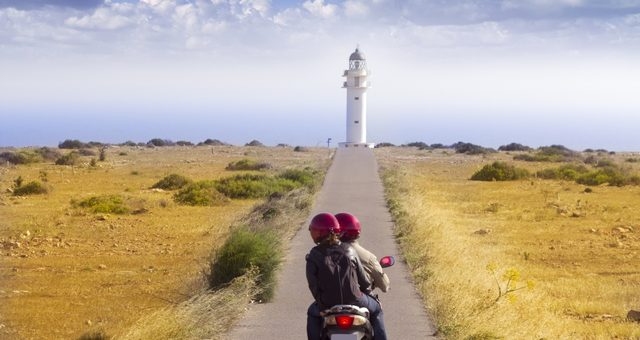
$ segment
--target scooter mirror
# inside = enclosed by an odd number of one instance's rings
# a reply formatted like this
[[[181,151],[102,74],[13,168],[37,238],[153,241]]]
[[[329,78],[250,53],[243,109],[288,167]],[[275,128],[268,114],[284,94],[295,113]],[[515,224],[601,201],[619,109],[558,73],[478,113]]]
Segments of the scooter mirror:
[[[392,266],[395,264],[395,260],[393,256],[385,256],[381,258],[379,262],[382,268],[384,268]]]

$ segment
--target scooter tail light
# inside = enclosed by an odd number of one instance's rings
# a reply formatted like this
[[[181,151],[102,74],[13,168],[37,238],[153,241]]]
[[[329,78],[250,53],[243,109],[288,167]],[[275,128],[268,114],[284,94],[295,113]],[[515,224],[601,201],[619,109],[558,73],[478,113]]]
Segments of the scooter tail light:
[[[339,315],[335,317],[335,318],[337,326],[341,329],[347,329],[351,328],[354,322],[354,317],[349,315]]]

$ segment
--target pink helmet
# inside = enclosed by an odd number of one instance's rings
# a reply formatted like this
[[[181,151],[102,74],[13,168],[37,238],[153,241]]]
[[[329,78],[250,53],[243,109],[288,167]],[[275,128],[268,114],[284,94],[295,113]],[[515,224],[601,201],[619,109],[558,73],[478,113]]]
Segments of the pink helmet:
[[[347,213],[340,213],[335,215],[335,216],[339,223],[343,233],[341,240],[345,242],[349,242],[355,240],[360,236],[361,230],[361,225],[358,219],[354,215]]]
[[[329,213],[320,213],[313,217],[310,223],[309,228],[310,233],[312,238],[315,243],[319,243],[330,235],[331,233],[336,234],[340,234],[341,230],[341,226],[335,216]]]

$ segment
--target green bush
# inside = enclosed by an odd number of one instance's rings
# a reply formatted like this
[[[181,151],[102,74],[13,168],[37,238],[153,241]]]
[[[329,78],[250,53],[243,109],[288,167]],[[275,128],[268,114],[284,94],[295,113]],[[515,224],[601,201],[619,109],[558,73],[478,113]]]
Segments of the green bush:
[[[226,196],[218,191],[215,186],[215,183],[211,181],[200,181],[198,182],[190,183],[177,192],[173,197],[176,203],[181,204],[195,206],[211,206],[226,204],[229,200]]]
[[[68,139],[63,142],[58,143],[58,148],[63,149],[79,149],[88,147],[88,145],[78,140],[72,140]]]
[[[292,169],[286,170],[276,177],[280,178],[293,181],[299,183],[300,185],[312,188],[316,187],[319,183],[317,182],[319,177],[317,172],[310,168],[306,168],[304,169]]]
[[[532,150],[532,148],[518,143],[511,143],[507,145],[503,145],[498,148],[499,151],[528,151]]]
[[[76,165],[79,160],[80,156],[77,152],[74,151],[62,156],[56,160],[55,164],[58,165]]]
[[[458,142],[450,146],[458,153],[462,153],[470,155],[475,155],[493,153],[497,152],[491,148],[487,148],[477,145],[470,143]]]
[[[258,284],[262,289],[259,299],[267,301],[273,296],[275,285],[275,272],[281,261],[281,252],[280,241],[273,233],[266,231],[254,232],[241,228],[235,230],[227,240],[217,255],[215,259],[211,261],[207,279],[211,288],[215,289],[220,288],[229,283],[235,278],[244,274],[252,267],[256,267],[259,271],[259,275]]]
[[[529,172],[525,169],[517,168],[504,162],[495,161],[497,162],[483,166],[483,168],[472,175],[471,180],[484,181],[499,181],[516,180],[529,177]]]
[[[186,185],[192,183],[192,181],[184,176],[177,174],[171,174],[166,176],[162,179],[153,185],[152,188],[156,188],[166,190],[174,190],[182,188]]]
[[[38,150],[32,151],[34,150],[23,150],[16,152],[9,151],[0,153],[0,162],[7,162],[15,165],[37,163],[42,162],[44,157],[40,154]]]
[[[39,194],[46,194],[48,191],[46,187],[41,183],[37,181],[32,181],[28,183],[23,185],[21,181],[15,180],[16,185],[13,190],[13,196],[23,196]]]
[[[271,177],[264,175],[244,174],[222,179],[215,182],[215,188],[220,192],[230,198],[238,199],[257,198],[267,197],[273,194],[281,194],[287,192],[300,186],[300,184],[288,179]]]
[[[565,147],[561,145],[552,145],[548,146],[540,147],[536,153],[532,155],[528,154],[523,154],[514,156],[513,160],[519,160],[533,162],[568,162],[575,161],[580,159],[580,155],[576,152]]]
[[[94,213],[117,214],[126,214],[130,212],[130,209],[126,203],[123,197],[118,195],[104,195],[100,196],[94,196],[83,200],[79,202],[72,201],[72,205],[83,208],[88,209]]]
[[[209,146],[222,146],[227,145],[227,144],[217,139],[206,139],[205,141],[198,143],[198,146],[206,145]]]
[[[247,159],[243,159],[238,161],[229,163],[225,169],[227,170],[236,171],[244,170],[245,171],[255,171],[260,170],[267,169],[271,168],[271,165],[267,163],[258,162],[251,160]]]
[[[546,179],[550,179],[569,180],[574,181],[579,178],[583,174],[590,172],[586,167],[582,165],[571,164],[567,164],[557,168],[547,169],[542,170],[537,172],[536,175],[539,178]]]
[[[576,179],[576,183],[593,186],[604,184],[608,184],[611,186],[623,186],[629,183],[629,179],[619,168],[611,167],[606,167],[604,168],[599,168],[595,170],[582,175]]]
[[[257,140],[253,140],[245,144],[245,146],[263,147],[264,147],[264,144]]]

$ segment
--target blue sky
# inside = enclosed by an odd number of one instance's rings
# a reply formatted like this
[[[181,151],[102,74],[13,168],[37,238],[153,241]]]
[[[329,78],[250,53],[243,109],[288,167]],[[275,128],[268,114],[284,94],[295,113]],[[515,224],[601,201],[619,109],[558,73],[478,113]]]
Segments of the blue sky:
[[[349,55],[358,44],[367,57],[373,84],[368,97],[368,134],[370,142],[406,143],[416,141],[431,143],[469,142],[494,147],[516,141],[533,147],[559,143],[575,149],[594,148],[640,151],[640,139],[636,137],[640,121],[640,0],[489,0],[485,1],[441,0],[311,0],[289,1],[253,0],[0,0],[0,146],[55,145],[66,138],[117,143],[129,140],[144,142],[156,137],[197,142],[213,137],[239,146],[255,138],[266,144],[324,145],[328,137],[337,142],[344,140],[345,98],[341,75]]]

